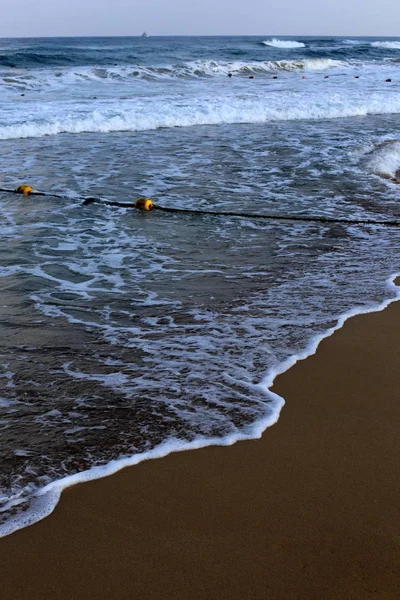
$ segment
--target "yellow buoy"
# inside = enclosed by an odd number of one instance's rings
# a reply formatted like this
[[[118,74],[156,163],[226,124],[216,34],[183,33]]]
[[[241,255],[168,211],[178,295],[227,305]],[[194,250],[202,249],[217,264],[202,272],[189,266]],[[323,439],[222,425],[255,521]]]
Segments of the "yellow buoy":
[[[18,193],[25,195],[25,196],[30,194],[33,193],[33,188],[27,185],[20,185],[15,191]]]
[[[142,210],[150,211],[153,210],[154,206],[153,202],[149,198],[141,197],[143,198],[138,198],[135,203],[135,208]]]

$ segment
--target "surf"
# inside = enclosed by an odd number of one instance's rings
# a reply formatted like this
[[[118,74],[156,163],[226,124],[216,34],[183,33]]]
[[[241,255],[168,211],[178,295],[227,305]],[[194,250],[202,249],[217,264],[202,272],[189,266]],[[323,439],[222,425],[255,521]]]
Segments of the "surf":
[[[283,49],[289,49],[304,48],[306,47],[305,43],[296,41],[287,40],[283,40],[275,38],[272,39],[263,41],[262,44],[266,46]]]

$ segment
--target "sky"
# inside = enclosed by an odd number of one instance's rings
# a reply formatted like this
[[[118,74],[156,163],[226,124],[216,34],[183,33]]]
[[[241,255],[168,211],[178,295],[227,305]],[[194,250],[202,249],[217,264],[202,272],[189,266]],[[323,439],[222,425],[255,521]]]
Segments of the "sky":
[[[145,30],[150,35],[340,35],[400,36],[400,0],[302,0],[0,0],[0,37],[79,36],[97,36],[139,35]]]

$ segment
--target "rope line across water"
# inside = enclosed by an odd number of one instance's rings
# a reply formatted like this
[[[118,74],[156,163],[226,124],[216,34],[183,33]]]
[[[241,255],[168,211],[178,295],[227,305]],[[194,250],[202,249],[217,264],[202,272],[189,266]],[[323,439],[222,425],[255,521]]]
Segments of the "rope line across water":
[[[347,225],[378,225],[390,227],[400,227],[400,219],[383,220],[367,219],[352,219],[317,216],[284,215],[225,212],[168,207],[152,204],[152,209],[158,210],[171,213],[179,213],[199,215],[226,216],[253,219],[258,219],[282,221],[305,222],[315,222],[333,224],[337,223]],[[110,206],[114,206],[122,208],[138,208],[137,203],[127,203],[103,199],[95,197],[79,198],[73,198],[69,196],[52,193],[31,191],[24,195],[47,197],[51,197],[69,200],[82,200],[82,207],[94,203]],[[5,193],[15,193],[22,194],[23,192],[15,190],[0,188],[0,192]]]

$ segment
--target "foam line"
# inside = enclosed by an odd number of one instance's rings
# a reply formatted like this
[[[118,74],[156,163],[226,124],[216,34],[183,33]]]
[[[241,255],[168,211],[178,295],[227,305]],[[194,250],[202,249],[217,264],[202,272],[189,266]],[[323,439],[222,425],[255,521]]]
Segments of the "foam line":
[[[374,92],[359,87],[345,86],[342,78],[336,79],[328,94],[327,87],[317,86],[315,76],[311,87],[301,78],[293,89],[288,89],[288,79],[280,78],[279,84],[271,79],[267,86],[261,83],[253,82],[257,87],[247,88],[246,94],[239,93],[236,87],[226,89],[229,84],[222,86],[213,93],[203,85],[197,96],[190,102],[183,102],[179,94],[158,95],[121,99],[117,102],[109,98],[101,101],[86,101],[77,97],[77,101],[57,104],[51,103],[31,103],[28,122],[25,117],[26,106],[15,102],[8,113],[7,123],[0,124],[0,139],[5,140],[43,137],[64,134],[154,131],[161,128],[171,128],[229,124],[250,124],[289,121],[339,119],[359,116],[400,113],[400,95],[396,86],[388,87],[384,74]],[[276,85],[283,85],[282,93],[276,94]],[[325,81],[321,76],[318,81]]]
[[[325,332],[312,338],[303,351],[290,357],[273,370],[268,371],[262,381],[253,387],[264,393],[271,413],[239,431],[221,438],[215,437],[210,438],[200,437],[188,443],[178,439],[171,439],[161,444],[150,451],[119,459],[114,460],[103,466],[99,466],[55,481],[47,485],[39,491],[30,510],[22,516],[12,518],[0,526],[0,538],[41,520],[52,513],[60,499],[62,491],[73,485],[109,476],[127,467],[136,465],[143,461],[164,457],[171,453],[198,449],[211,446],[229,446],[239,441],[260,438],[266,429],[277,422],[285,402],[284,398],[270,390],[277,376],[283,374],[299,361],[303,360],[316,353],[318,347],[322,340],[328,337],[341,328],[348,319],[357,315],[382,311],[392,303],[400,299],[400,288],[393,281],[400,276],[400,272],[392,275],[386,282],[388,290],[395,293],[394,297],[385,300],[379,304],[368,307],[360,307],[352,309],[339,317],[336,325]]]

